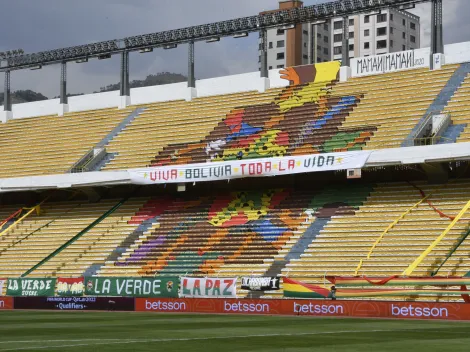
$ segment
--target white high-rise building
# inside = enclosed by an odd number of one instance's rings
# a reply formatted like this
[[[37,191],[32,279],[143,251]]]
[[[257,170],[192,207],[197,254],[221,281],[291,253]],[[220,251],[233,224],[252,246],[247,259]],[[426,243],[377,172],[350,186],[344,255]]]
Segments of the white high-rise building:
[[[268,69],[280,68],[342,59],[343,21],[342,16],[329,20],[325,23],[316,25],[308,24],[297,25],[295,28],[286,30],[278,29],[271,29],[267,31],[268,50]],[[349,58],[383,54],[420,48],[420,18],[406,11],[390,8],[384,10],[379,14],[367,14],[353,15],[348,18],[349,26]],[[302,1],[294,0],[280,1],[280,9],[285,9],[304,6]]]

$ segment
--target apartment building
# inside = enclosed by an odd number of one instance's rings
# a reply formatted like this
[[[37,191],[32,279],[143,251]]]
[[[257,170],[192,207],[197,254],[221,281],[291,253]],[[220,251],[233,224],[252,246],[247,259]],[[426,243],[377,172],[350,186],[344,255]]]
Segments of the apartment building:
[[[337,60],[342,60],[343,24],[343,17],[337,17],[320,24],[306,24],[298,25],[291,29],[271,29],[267,31],[268,51],[268,68],[272,69],[305,64]],[[350,58],[384,54],[420,48],[420,18],[406,11],[390,8],[375,14],[365,14],[353,15],[348,18],[349,31],[349,54]],[[303,6],[303,2],[296,0],[280,1],[280,9],[285,9]]]

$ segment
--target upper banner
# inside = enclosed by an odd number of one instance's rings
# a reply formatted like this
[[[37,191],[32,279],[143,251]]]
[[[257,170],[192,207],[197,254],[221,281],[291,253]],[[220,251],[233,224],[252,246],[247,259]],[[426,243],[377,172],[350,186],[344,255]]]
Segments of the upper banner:
[[[275,176],[291,174],[352,169],[359,169],[363,167],[371,153],[367,151],[358,151],[354,152],[334,153],[328,153],[309,155],[239,160],[170,166],[154,167],[149,168],[128,170],[132,183],[138,184],[188,183],[192,182],[213,181],[249,177]]]
[[[85,291],[87,296],[105,296],[128,297],[178,297],[178,285],[179,281],[178,277],[139,278],[132,278],[128,277],[124,278],[108,277],[85,277],[86,286]]]
[[[236,278],[203,278],[185,277],[181,277],[181,287],[180,296],[183,297],[208,298],[236,298]]]
[[[54,278],[47,279],[43,278],[30,279],[26,278],[19,278],[13,279],[9,278],[7,288],[7,296],[54,296],[55,285],[57,280]]]
[[[280,279],[276,277],[241,277],[241,288],[246,290],[255,291],[262,291],[279,290],[280,288],[279,283],[280,285]]]
[[[57,283],[57,296],[82,296],[84,293],[84,277],[78,278],[58,278]]]
[[[352,77],[384,73],[416,68],[429,67],[430,65],[430,54],[429,50],[419,49],[393,53],[351,59],[351,63]]]

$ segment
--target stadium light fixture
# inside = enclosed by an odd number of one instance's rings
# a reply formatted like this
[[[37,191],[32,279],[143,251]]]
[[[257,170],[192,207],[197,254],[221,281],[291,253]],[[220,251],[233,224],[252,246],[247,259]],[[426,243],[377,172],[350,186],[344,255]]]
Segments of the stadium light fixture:
[[[235,38],[239,38],[248,37],[249,33],[248,35],[248,32],[241,32],[243,33],[236,34],[232,37]]]
[[[42,68],[42,65],[36,65],[38,66],[34,66],[30,67],[30,70],[38,70]]]
[[[74,62],[79,63],[83,63],[88,62],[88,58],[84,58],[82,59],[77,60]]]
[[[139,53],[146,53],[153,52],[153,48],[147,47],[148,48],[144,48],[140,50],[139,49]]]
[[[405,10],[414,9],[416,7],[415,4],[406,4],[398,6],[398,9],[401,10]]]
[[[163,49],[165,49],[165,50],[177,48],[177,44],[169,44],[164,46],[163,45]]]
[[[311,22],[312,25],[321,25],[326,23],[326,20],[319,20]]]
[[[206,43],[218,42],[220,41],[220,37],[214,37],[210,38],[207,40],[206,39]]]

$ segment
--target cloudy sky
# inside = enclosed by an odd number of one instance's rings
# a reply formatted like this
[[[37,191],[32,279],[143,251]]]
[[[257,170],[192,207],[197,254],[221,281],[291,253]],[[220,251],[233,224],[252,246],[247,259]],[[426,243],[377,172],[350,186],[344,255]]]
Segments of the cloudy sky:
[[[22,48],[28,53],[93,42],[184,27],[256,14],[261,11],[275,9],[278,5],[278,0],[59,0],[0,0],[0,51]],[[218,43],[196,43],[196,75],[197,79],[257,71],[257,34],[251,34],[249,38],[241,39],[227,38]],[[69,64],[68,69],[68,92],[72,93],[97,91],[101,86],[118,82],[120,59],[116,56],[109,60],[99,61],[95,60],[87,64]],[[165,71],[187,74],[187,47],[183,46],[172,50],[158,50],[148,54],[131,53],[131,79],[141,79],[149,74]],[[444,0],[444,39],[446,44],[470,40],[469,0]],[[12,73],[12,89],[31,89],[42,93],[50,97],[59,95],[59,66],[50,66],[37,71],[20,71]],[[421,17],[422,31],[422,46],[429,46],[430,4],[418,5],[413,12]],[[305,6],[325,1],[305,0]],[[3,74],[0,74],[0,91],[3,90]]]

